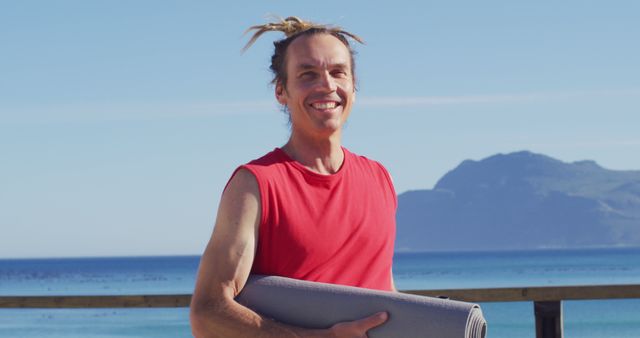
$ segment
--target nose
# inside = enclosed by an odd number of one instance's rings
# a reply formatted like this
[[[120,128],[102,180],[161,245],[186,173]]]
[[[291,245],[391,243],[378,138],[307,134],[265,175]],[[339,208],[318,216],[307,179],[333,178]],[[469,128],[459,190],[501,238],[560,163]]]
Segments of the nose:
[[[319,84],[321,88],[327,91],[331,92],[336,91],[337,87],[336,81],[335,80],[329,71],[323,71],[319,79]]]

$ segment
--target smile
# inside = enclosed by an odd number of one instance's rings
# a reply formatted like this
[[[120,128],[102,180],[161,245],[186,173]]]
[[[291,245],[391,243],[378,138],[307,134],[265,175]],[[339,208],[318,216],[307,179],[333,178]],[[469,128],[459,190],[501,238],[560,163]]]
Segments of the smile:
[[[336,106],[340,105],[340,103],[332,101],[327,101],[329,102],[322,102],[312,103],[311,106],[316,109],[322,109],[320,110],[328,109],[332,109],[336,108]]]

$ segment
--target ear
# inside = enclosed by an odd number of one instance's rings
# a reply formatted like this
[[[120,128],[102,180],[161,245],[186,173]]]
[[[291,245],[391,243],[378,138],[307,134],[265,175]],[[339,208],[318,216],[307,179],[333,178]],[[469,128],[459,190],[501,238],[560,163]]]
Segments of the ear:
[[[281,105],[285,105],[287,104],[286,91],[282,85],[280,81],[278,81],[275,86],[275,95],[277,100]]]

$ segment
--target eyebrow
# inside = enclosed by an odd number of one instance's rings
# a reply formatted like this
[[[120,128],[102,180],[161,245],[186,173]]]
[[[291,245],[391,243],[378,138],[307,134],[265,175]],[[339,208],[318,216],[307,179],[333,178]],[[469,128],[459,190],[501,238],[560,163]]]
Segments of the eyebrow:
[[[309,63],[304,63],[297,66],[297,69],[302,70],[313,69],[318,68],[316,65],[308,64]],[[329,65],[329,68],[335,68],[346,69],[348,68],[348,64],[344,63],[335,63],[337,64],[333,64]]]

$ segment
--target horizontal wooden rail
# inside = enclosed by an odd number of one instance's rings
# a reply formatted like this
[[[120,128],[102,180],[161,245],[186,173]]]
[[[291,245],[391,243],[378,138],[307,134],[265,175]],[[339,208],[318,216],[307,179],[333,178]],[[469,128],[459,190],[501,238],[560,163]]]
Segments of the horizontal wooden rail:
[[[498,302],[531,301],[537,302],[571,300],[609,299],[640,298],[640,284],[632,285],[604,285],[582,286],[555,286],[533,287],[499,288],[435,290],[404,290],[400,292],[418,295],[437,297],[446,297],[451,299],[472,302]],[[188,307],[191,299],[191,294],[180,294],[176,295],[159,295],[77,296],[0,296],[0,308],[133,308],[164,307]]]
[[[470,289],[432,290],[409,290],[401,291],[406,293],[426,296],[439,297],[443,296],[452,299],[470,302],[503,302],[526,301],[546,301],[569,300],[619,299],[628,298],[640,298],[640,284],[634,284],[632,285],[601,285],[579,286],[555,286],[500,288]]]
[[[0,296],[0,308],[157,308],[188,307],[190,303],[191,295],[185,294],[179,295],[122,295],[106,296],[102,295],[96,296],[7,296]]]

